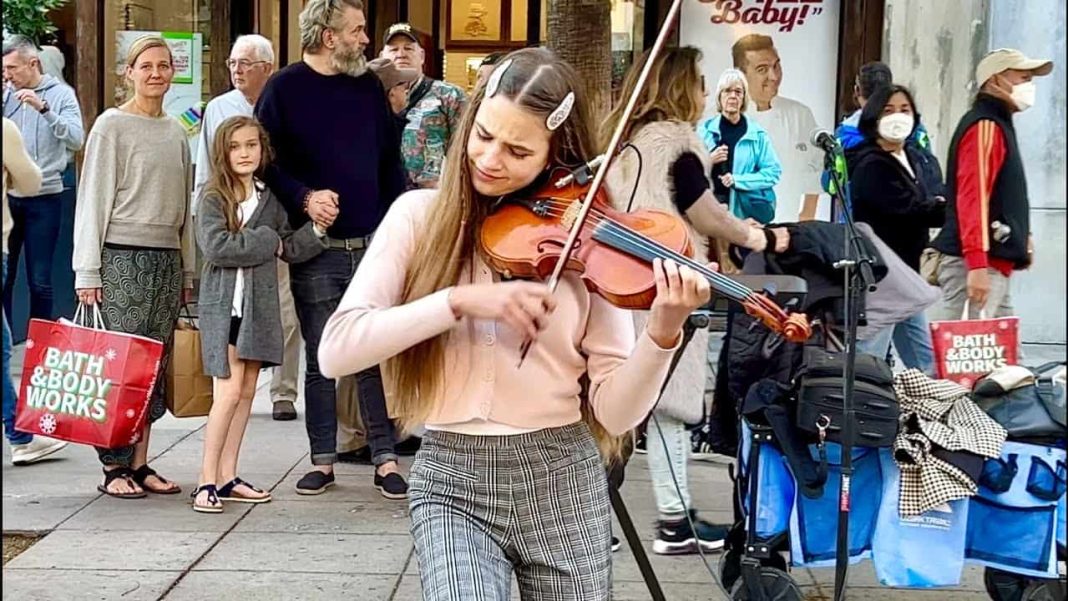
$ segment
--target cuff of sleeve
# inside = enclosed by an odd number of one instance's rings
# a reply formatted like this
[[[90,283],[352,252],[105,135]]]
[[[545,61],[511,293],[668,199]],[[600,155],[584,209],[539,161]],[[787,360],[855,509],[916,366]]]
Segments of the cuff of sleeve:
[[[634,353],[636,354],[640,352],[656,355],[664,355],[669,358],[673,356],[680,347],[684,337],[680,328],[679,334],[673,346],[669,348],[665,348],[661,347],[652,339],[647,330],[644,331],[642,336],[640,336],[636,343]]]
[[[453,288],[452,286],[438,291],[426,297],[427,314],[425,317],[429,322],[439,326],[442,331],[450,329],[458,320],[451,307],[449,301],[449,295]]]
[[[325,238],[327,233],[326,231],[321,229],[317,224],[313,223],[312,228],[315,234],[319,238]]]
[[[980,249],[975,251],[968,251],[964,253],[964,258],[966,265],[969,270],[981,269],[989,266],[988,254]]]
[[[54,109],[55,108],[50,107],[48,111],[40,115],[47,121],[49,125],[55,125],[59,118]]]
[[[76,273],[75,282],[75,289],[83,289],[102,288],[102,279],[98,270]]]

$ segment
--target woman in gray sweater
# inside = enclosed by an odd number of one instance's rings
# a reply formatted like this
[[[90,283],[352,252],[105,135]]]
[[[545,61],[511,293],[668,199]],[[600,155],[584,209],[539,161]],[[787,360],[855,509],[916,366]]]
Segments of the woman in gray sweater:
[[[204,453],[198,487],[194,492],[193,511],[215,514],[223,510],[222,500],[251,503],[270,502],[270,494],[237,477],[238,456],[249,417],[260,368],[280,365],[283,355],[283,339],[279,304],[276,256],[288,262],[308,261],[326,249],[325,230],[312,222],[293,232],[284,208],[267,187],[255,177],[269,161],[270,150],[266,132],[254,118],[241,116],[225,120],[215,134],[212,151],[212,176],[200,201],[196,227],[197,241],[205,257],[198,304],[204,372],[214,378],[213,401],[205,431]]]
[[[76,291],[80,302],[89,305],[100,303],[107,329],[150,337],[164,343],[164,353],[158,373],[165,373],[178,310],[191,291],[194,260],[193,231],[189,216],[189,194],[192,171],[187,137],[181,124],[163,112],[163,101],[174,75],[171,52],[163,38],[148,36],[136,40],[129,49],[125,75],[133,90],[133,97],[116,109],[108,109],[96,121],[88,136],[75,213],[73,260]],[[159,494],[176,494],[181,488],[156,473],[147,465],[150,425],[164,414],[163,377],[158,377],[151,395],[147,423],[137,444],[115,449],[97,448],[104,470],[104,481],[97,489],[109,495],[122,498],[143,498],[147,491]]]

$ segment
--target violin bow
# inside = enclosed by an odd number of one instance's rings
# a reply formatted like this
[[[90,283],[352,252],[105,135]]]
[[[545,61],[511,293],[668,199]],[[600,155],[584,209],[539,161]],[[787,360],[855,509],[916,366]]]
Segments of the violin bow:
[[[628,101],[604,153],[605,160],[601,168],[597,169],[591,184],[581,205],[564,246],[560,252],[560,256],[547,283],[551,294],[555,293],[564,270],[567,265],[591,208],[595,197],[599,191],[615,157],[625,129],[635,109],[639,97],[646,83],[655,61],[666,43],[669,32],[677,19],[682,5],[682,0],[673,0],[652,48],[640,74],[634,90]],[[521,366],[533,342],[529,338],[521,349],[519,364]]]

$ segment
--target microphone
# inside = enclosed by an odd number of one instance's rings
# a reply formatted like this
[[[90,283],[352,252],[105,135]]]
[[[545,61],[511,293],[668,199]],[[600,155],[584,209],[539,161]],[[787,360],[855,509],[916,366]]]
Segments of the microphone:
[[[561,189],[569,185],[573,182],[577,182],[580,185],[586,185],[592,177],[594,172],[604,163],[606,157],[602,154],[595,157],[590,161],[573,170],[568,174],[556,181],[554,185],[557,189]]]
[[[824,129],[817,128],[811,132],[810,139],[812,144],[828,153],[835,153],[841,151],[841,147],[837,139],[834,134]]]

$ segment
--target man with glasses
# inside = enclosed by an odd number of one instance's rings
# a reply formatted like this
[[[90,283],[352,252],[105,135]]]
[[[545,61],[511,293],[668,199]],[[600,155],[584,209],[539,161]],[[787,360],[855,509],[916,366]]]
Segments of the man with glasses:
[[[212,147],[216,130],[226,119],[237,116],[253,116],[254,107],[274,69],[274,52],[271,42],[265,37],[253,34],[240,36],[235,42],[227,62],[234,89],[211,100],[205,108],[195,163],[195,186],[192,201],[192,213],[195,217],[200,195],[212,175]],[[281,421],[295,420],[297,416],[294,404],[297,397],[297,385],[301,346],[301,339],[292,294],[290,289],[288,264],[278,260],[279,293],[284,343],[284,355],[282,364],[274,368],[270,393],[273,405],[272,418]]]

